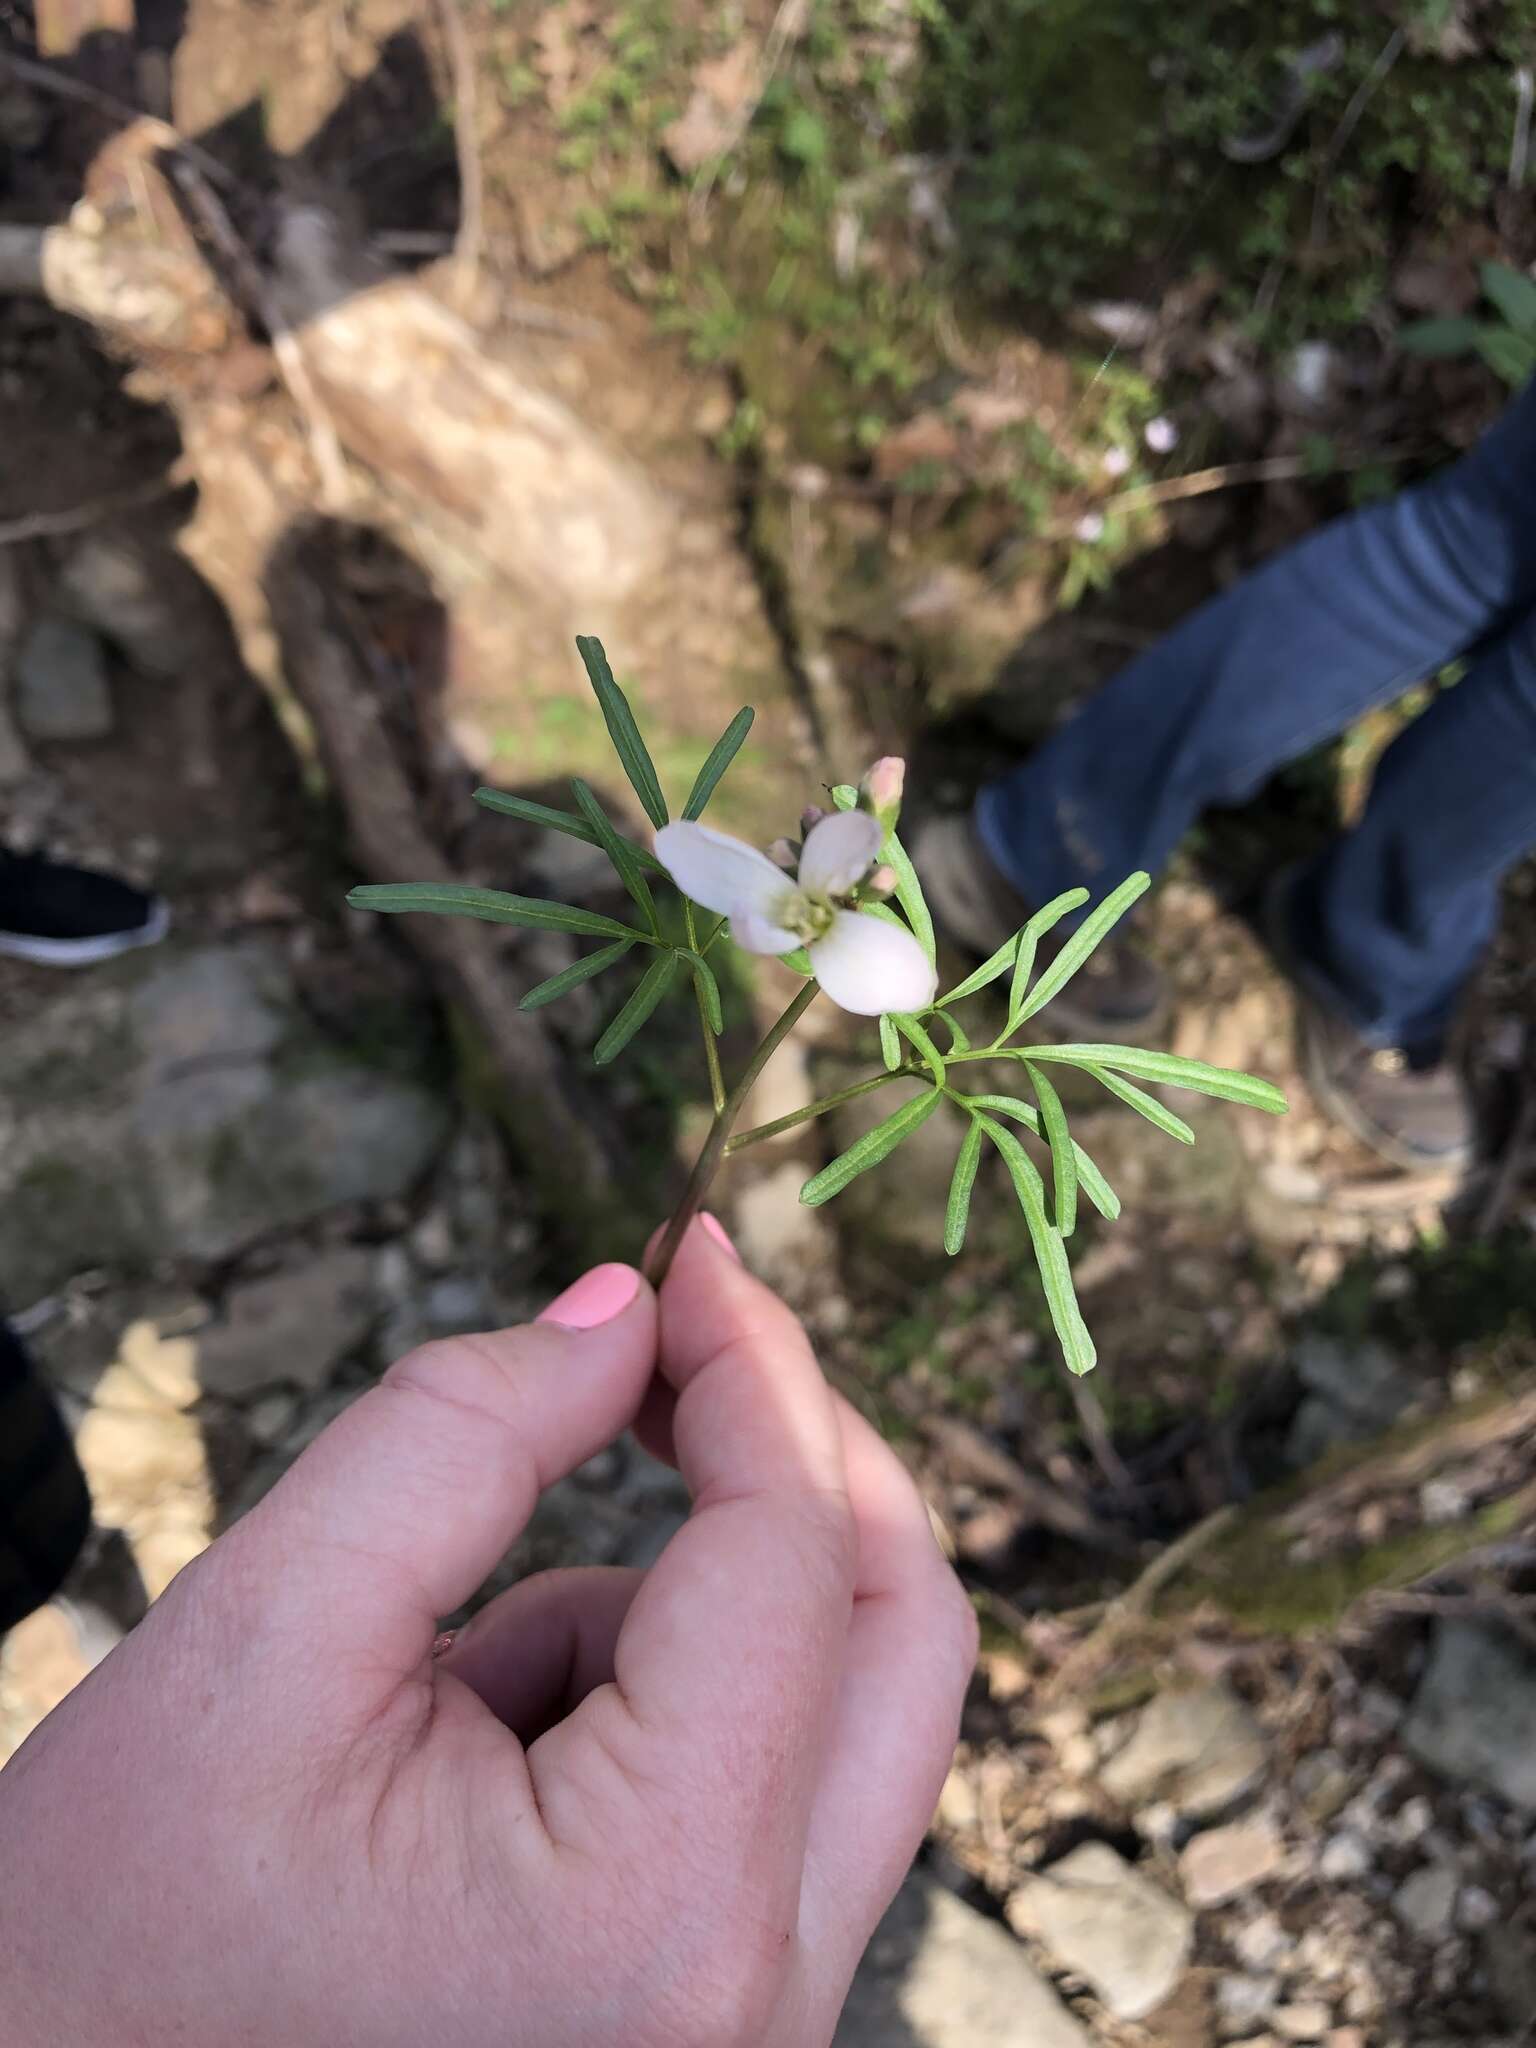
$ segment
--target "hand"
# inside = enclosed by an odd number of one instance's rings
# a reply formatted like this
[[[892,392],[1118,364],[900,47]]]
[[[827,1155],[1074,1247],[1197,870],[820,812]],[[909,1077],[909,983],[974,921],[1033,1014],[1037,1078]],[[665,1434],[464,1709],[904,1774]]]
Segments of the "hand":
[[[697,1225],[657,1299],[629,1267],[598,1267],[527,1328],[430,1345],[405,1359],[322,1434],[264,1501],[178,1578],[138,1630],[63,1703],[0,1776],[0,2028],[10,2048],[148,2048],[179,2040],[224,2048],[819,2048],[829,2040],[858,1956],[919,1843],[947,1765],[975,1644],[974,1623],[904,1470],[874,1432],[828,1390],[797,1322]],[[500,1596],[433,1662],[436,1619],[468,1598],[526,1522],[541,1489],[602,1448],[642,1410],[648,1440],[678,1462],[695,1499],[692,1516],[648,1573],[575,1569],[533,1577]]]

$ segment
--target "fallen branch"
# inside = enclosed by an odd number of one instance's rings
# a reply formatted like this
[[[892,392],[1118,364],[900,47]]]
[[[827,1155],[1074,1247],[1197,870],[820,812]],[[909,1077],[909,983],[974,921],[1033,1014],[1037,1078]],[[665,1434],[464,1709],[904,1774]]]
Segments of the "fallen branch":
[[[145,486],[106,495],[60,511],[27,515],[8,522],[0,522],[0,547],[13,546],[37,539],[57,537],[82,531],[122,513],[165,498],[184,486],[189,479],[177,469],[173,469]]]
[[[158,244],[86,235],[70,227],[0,226],[0,293],[42,297],[60,310],[104,330],[109,338],[139,351],[208,354],[221,350],[231,338],[230,307],[201,263],[188,254]]]
[[[453,80],[454,130],[459,179],[459,224],[453,252],[459,292],[466,301],[477,283],[483,256],[483,172],[478,139],[478,98],[474,56],[458,10],[458,0],[439,0],[438,10],[448,48]]]
[[[1123,1594],[1110,1601],[1094,1631],[1071,1651],[1045,1684],[1044,1696],[1048,1701],[1091,1682],[1118,1651],[1126,1635],[1148,1615],[1159,1593],[1200,1553],[1228,1529],[1237,1516],[1235,1506],[1225,1505],[1200,1521],[1161,1551]]]

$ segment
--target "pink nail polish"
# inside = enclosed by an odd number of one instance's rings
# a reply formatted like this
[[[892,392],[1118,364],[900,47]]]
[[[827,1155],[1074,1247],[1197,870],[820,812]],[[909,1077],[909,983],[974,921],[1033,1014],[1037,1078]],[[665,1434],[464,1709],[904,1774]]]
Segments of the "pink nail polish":
[[[725,1229],[716,1216],[708,1212],[701,1212],[699,1219],[701,1226],[717,1245],[730,1255],[732,1259],[740,1263],[740,1254]]]
[[[607,1263],[592,1269],[559,1295],[536,1319],[575,1331],[593,1330],[615,1318],[635,1299],[640,1283],[639,1273],[627,1264]]]

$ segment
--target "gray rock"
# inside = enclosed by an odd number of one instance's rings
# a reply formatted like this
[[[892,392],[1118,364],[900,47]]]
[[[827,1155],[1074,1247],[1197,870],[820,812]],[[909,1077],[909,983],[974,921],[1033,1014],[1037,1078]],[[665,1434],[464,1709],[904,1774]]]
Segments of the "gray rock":
[[[1138,1718],[1129,1740],[1103,1767],[1099,1780],[1113,1798],[1134,1809],[1160,1800],[1172,1804],[1181,1814],[1198,1817],[1219,1812],[1259,1781],[1267,1764],[1267,1751],[1262,1731],[1243,1701],[1224,1684],[1215,1682],[1159,1693]]]
[[[1426,1942],[1438,1942],[1453,1932],[1460,1879],[1456,1871],[1445,1865],[1426,1865],[1412,1873],[1398,1888],[1393,1899],[1393,1912],[1402,1924]]]
[[[910,1875],[876,1932],[855,1977],[832,2048],[1090,2048],[1090,2036],[1033,1968],[1021,1947],[1006,1931],[921,1873]]]
[[[1280,1999],[1281,1982],[1277,1976],[1230,1973],[1222,1976],[1216,1982],[1214,1995],[1219,2027],[1223,2035],[1246,2037],[1252,2034],[1274,2010]]]
[[[1337,1445],[1368,1439],[1395,1424],[1423,1392],[1421,1383],[1384,1346],[1373,1340],[1351,1345],[1317,1332],[1302,1339],[1294,1362],[1299,1378],[1309,1391],[1294,1420],[1286,1447],[1287,1461],[1299,1470]]]
[[[344,1247],[320,1254],[300,1265],[230,1289],[223,1317],[198,1334],[196,1373],[203,1392],[239,1401],[276,1385],[295,1385],[310,1393],[327,1383],[337,1363],[365,1336],[377,1313],[372,1260],[366,1251]]]
[[[1186,1897],[1197,1909],[1219,1904],[1266,1881],[1282,1867],[1285,1855],[1284,1844],[1272,1818],[1256,1815],[1196,1835],[1188,1844],[1179,1859],[1179,1870]]]
[[[1010,1903],[1010,1913],[1029,1926],[1064,1965],[1082,1975],[1114,2016],[1128,2020],[1142,2018],[1169,1997],[1182,1975],[1193,1938],[1193,1916],[1186,1907],[1140,1873],[1105,1843],[1087,1842],[1023,1886]]]
[[[113,709],[102,645],[92,632],[72,620],[48,615],[39,621],[22,646],[17,673],[16,715],[25,734],[37,741],[76,741],[100,739],[111,733]]]
[[[138,1269],[169,1257],[219,1259],[344,1203],[398,1196],[415,1184],[446,1136],[450,1114],[443,1099],[410,1081],[371,1066],[321,1033],[296,1005],[280,947],[263,938],[128,958],[100,968],[0,1039],[0,1097],[8,1123],[0,1149],[0,1290],[26,1302],[89,1266]]]
[[[1401,1733],[1404,1744],[1423,1763],[1446,1778],[1473,1783],[1493,1791],[1517,1807],[1536,1810],[1536,1659],[1509,1630],[1462,1617],[1437,1622],[1427,1666]]]

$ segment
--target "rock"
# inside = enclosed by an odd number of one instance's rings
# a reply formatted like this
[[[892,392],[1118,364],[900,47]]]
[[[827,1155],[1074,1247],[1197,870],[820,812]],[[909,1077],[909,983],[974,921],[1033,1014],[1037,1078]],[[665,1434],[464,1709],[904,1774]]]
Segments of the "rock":
[[[413,1187],[446,1136],[450,1112],[441,1097],[341,1046],[316,1027],[296,1002],[280,941],[256,935],[228,945],[163,949],[104,965],[0,1036],[0,1092],[10,1123],[0,1148],[0,1291],[26,1302],[87,1267],[140,1269],[165,1258],[220,1259],[342,1204],[397,1197]]]
[[[1402,1924],[1425,1942],[1437,1942],[1447,1937],[1454,1929],[1459,1885],[1458,1873],[1445,1865],[1427,1865],[1412,1873],[1399,1887],[1393,1898],[1393,1912]]]
[[[1272,2028],[1283,2040],[1304,2043],[1320,2041],[1328,2031],[1332,2018],[1331,2008],[1322,2000],[1299,2000],[1276,2008],[1271,2017]]]
[[[1536,1659],[1507,1628],[1470,1619],[1442,1618],[1436,1625],[1427,1665],[1401,1733],[1404,1746],[1439,1775],[1489,1788],[1517,1807],[1536,1810]]]
[[[1309,1391],[1294,1419],[1286,1447],[1286,1460],[1297,1469],[1309,1464],[1336,1445],[1368,1439],[1393,1425],[1423,1392],[1420,1382],[1381,1344],[1372,1340],[1351,1346],[1319,1332],[1303,1338],[1294,1362],[1298,1376]]]
[[[1010,1902],[1010,1918],[1016,1913],[1064,1965],[1082,1975],[1114,2016],[1128,2020],[1142,2018],[1163,2002],[1181,1977],[1193,1939],[1193,1916],[1187,1908],[1131,1866],[1107,1844],[1089,1841],[1022,1886]]]
[[[254,1441],[264,1447],[271,1447],[281,1442],[292,1428],[298,1413],[298,1398],[290,1392],[279,1390],[268,1394],[251,1404],[245,1412],[245,1425]]]
[[[113,709],[103,649],[95,635],[73,620],[47,615],[38,622],[22,646],[17,673],[16,716],[25,734],[35,741],[83,741],[103,738],[113,730]]]
[[[239,1401],[282,1383],[313,1393],[326,1383],[339,1360],[363,1338],[377,1315],[372,1259],[367,1251],[343,1247],[319,1255],[302,1264],[229,1289],[222,1318],[202,1333],[197,1342],[197,1373],[204,1392]]]
[[[804,1165],[788,1161],[738,1190],[731,1208],[732,1237],[747,1267],[772,1285],[800,1278],[832,1260],[832,1239],[822,1215],[800,1203],[800,1190],[810,1173]]]
[[[1511,2026],[1525,2031],[1536,2008],[1536,1913],[1528,1902],[1482,1933],[1477,1950],[1492,1993]]]
[[[1353,1830],[1343,1829],[1332,1835],[1324,1845],[1317,1864],[1319,1876],[1333,1882],[1350,1882],[1363,1876],[1371,1869],[1374,1859],[1370,1845],[1364,1836]]]
[[[1106,1792],[1126,1806],[1139,1807],[1161,1798],[1170,1802],[1184,1815],[1198,1817],[1219,1812],[1255,1784],[1266,1768],[1267,1752],[1262,1732],[1249,1710],[1231,1689],[1220,1681],[1159,1693],[1140,1715],[1128,1743],[1103,1767],[1099,1778]]]
[[[4,697],[0,695],[0,790],[12,788],[24,782],[33,772],[33,765],[14,723]]]
[[[1458,1901],[1456,1917],[1458,1926],[1464,1931],[1479,1932],[1491,1926],[1500,1918],[1502,1909],[1498,1898],[1483,1886],[1471,1884],[1463,1888]]]
[[[1215,1988],[1215,2001],[1220,2031],[1225,2036],[1248,2037],[1266,2020],[1278,2004],[1280,1995],[1280,1978],[1272,1975],[1250,1975],[1231,1973],[1218,1978]]]
[[[856,1974],[832,2048],[985,2048],[1091,2048],[1090,2038],[1033,1968],[1023,1950],[997,1922],[986,1918],[920,1872],[909,1876],[877,1930]]]
[[[1232,1936],[1232,1947],[1239,1958],[1250,1970],[1261,1972],[1273,1970],[1291,1950],[1293,1943],[1274,1911],[1260,1912]]]
[[[1264,1882],[1282,1866],[1285,1858],[1284,1844],[1274,1822],[1266,1816],[1255,1816],[1196,1835],[1179,1858],[1179,1870],[1187,1900],[1198,1909],[1218,1904]]]

